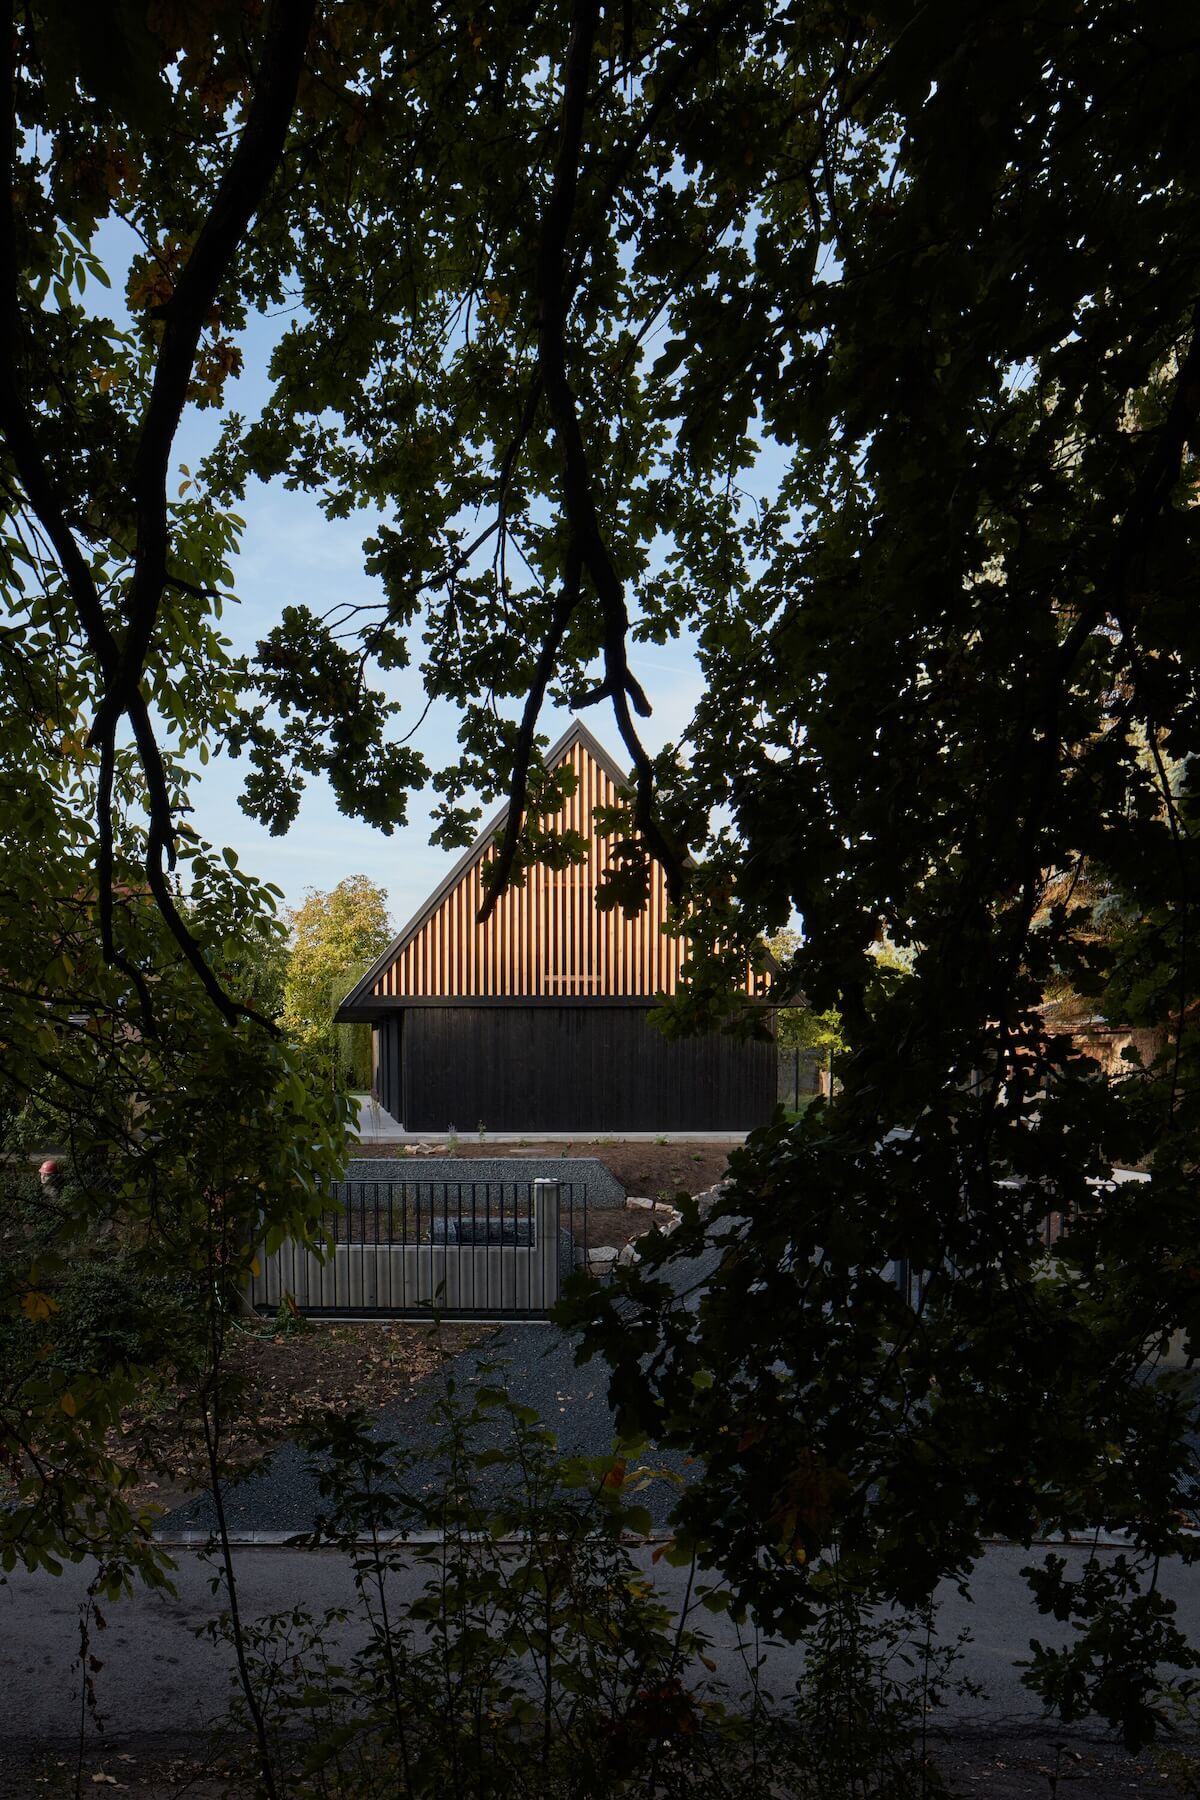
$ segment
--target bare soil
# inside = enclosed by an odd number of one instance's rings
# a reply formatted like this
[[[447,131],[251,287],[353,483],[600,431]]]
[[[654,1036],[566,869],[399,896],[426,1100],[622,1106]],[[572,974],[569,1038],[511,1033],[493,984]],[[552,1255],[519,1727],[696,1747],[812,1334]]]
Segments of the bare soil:
[[[583,1218],[577,1216],[573,1221],[576,1241],[588,1247],[607,1245],[619,1249],[649,1231],[662,1221],[662,1215],[655,1216],[654,1212],[640,1209],[620,1210],[590,1208],[587,1215],[585,1235]]]
[[[531,1138],[513,1143],[495,1143],[487,1140],[430,1138],[417,1145],[364,1146],[363,1153],[375,1158],[415,1160],[433,1156],[498,1159],[527,1158],[594,1157],[612,1172],[627,1194],[669,1199],[679,1192],[694,1194],[710,1188],[723,1177],[732,1145],[701,1139],[677,1142],[634,1142],[606,1137],[548,1141]]]
[[[282,1332],[266,1320],[232,1332],[227,1362],[241,1389],[224,1452],[231,1470],[245,1470],[297,1430],[307,1417],[329,1410],[376,1409],[404,1395],[413,1385],[484,1334],[481,1327],[370,1321],[359,1323],[298,1322]],[[126,1415],[123,1431],[111,1435],[108,1449],[134,1478],[128,1494],[134,1504],[169,1511],[209,1484],[195,1395],[185,1392],[147,1391],[140,1404]]]
[[[227,1361],[241,1388],[223,1448],[226,1467],[235,1472],[249,1468],[295,1432],[309,1416],[327,1410],[376,1409],[399,1398],[446,1359],[478,1340],[486,1328],[398,1322],[329,1323],[296,1321],[281,1331],[265,1320],[232,1332]],[[128,1494],[133,1505],[168,1512],[209,1485],[195,1394],[149,1387],[108,1442],[111,1454],[133,1477]],[[721,1178],[729,1148],[701,1142],[670,1145],[603,1143],[580,1139],[577,1144],[456,1145],[453,1154],[472,1156],[595,1155],[603,1161],[630,1192],[666,1196],[703,1191]],[[620,1248],[657,1224],[653,1211],[592,1209],[588,1213],[586,1245]]]
[[[1182,1780],[1175,1784],[1151,1754],[1132,1759],[1116,1745],[1077,1743],[1069,1750],[1055,1751],[1052,1728],[1026,1740],[1007,1733],[954,1735],[948,1743],[936,1747],[932,1759],[952,1795],[964,1800],[1073,1800],[1166,1800],[1192,1792]],[[234,1774],[235,1761],[188,1738],[167,1746],[161,1737],[142,1744],[129,1740],[105,1752],[89,1744],[82,1759],[82,1793],[125,1792],[147,1800],[226,1800],[252,1792]],[[7,1752],[0,1770],[0,1800],[27,1800],[31,1794],[65,1797],[76,1793],[76,1751],[65,1743],[62,1748]]]

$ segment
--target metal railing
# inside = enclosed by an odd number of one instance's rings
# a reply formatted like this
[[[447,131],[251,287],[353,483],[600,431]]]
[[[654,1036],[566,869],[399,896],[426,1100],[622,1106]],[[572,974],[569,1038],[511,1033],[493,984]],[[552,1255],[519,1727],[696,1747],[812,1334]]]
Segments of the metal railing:
[[[258,1312],[272,1313],[289,1301],[301,1312],[314,1317],[367,1317],[528,1318],[544,1316],[557,1301],[563,1279],[576,1266],[576,1249],[587,1242],[587,1189],[583,1184],[551,1180],[431,1183],[415,1180],[338,1183],[322,1216],[323,1249],[288,1240],[268,1255],[260,1252],[248,1292],[249,1303]]]

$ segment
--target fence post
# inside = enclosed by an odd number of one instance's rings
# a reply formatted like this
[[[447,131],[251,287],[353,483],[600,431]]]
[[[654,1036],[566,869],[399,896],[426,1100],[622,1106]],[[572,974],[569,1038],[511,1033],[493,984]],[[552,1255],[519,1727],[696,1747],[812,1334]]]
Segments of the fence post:
[[[533,1211],[536,1248],[534,1262],[538,1275],[541,1308],[546,1311],[558,1301],[559,1293],[560,1183],[555,1179],[538,1179],[533,1184]]]

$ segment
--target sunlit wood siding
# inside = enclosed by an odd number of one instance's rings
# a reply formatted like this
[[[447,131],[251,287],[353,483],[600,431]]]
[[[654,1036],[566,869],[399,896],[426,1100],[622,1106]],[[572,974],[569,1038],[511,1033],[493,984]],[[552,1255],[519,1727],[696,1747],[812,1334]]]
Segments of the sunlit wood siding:
[[[486,925],[476,918],[484,895],[483,870],[496,853],[494,841],[484,845],[425,918],[403,935],[391,960],[369,990],[372,998],[500,999],[504,998],[645,999],[675,991],[687,952],[685,941],[664,933],[668,899],[662,870],[653,863],[648,906],[637,919],[629,920],[619,909],[601,912],[595,905],[595,890],[610,866],[614,840],[595,836],[594,809],[617,803],[618,781],[592,752],[585,733],[577,728],[560,761],[567,762],[576,775],[575,792],[549,824],[556,833],[576,832],[589,841],[587,861],[560,871],[536,866],[527,871],[524,886],[506,891]]]

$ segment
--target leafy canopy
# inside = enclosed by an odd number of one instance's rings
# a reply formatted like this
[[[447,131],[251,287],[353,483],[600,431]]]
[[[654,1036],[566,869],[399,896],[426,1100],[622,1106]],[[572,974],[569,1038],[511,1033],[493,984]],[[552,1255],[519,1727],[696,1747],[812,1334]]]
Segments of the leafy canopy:
[[[393,935],[387,908],[387,893],[363,875],[347,876],[330,891],[308,890],[301,906],[290,917],[292,943],[284,988],[284,1025],[299,1042],[331,1049],[334,1039],[333,1010],[352,983],[351,970],[361,975],[389,944]],[[346,985],[341,993],[334,992],[344,977]]]
[[[635,905],[645,856],[660,856],[689,915],[694,980],[673,1011],[678,1030],[728,1017],[748,949],[799,911],[806,934],[785,979],[846,1032],[839,1096],[749,1146],[723,1214],[724,1257],[699,1305],[680,1309],[656,1281],[631,1282],[625,1309],[582,1303],[626,1414],[703,1455],[681,1522],[770,1614],[792,1618],[811,1602],[806,1569],[836,1539],[873,1593],[904,1598],[969,1569],[985,1536],[1121,1527],[1137,1553],[1178,1552],[1191,1389],[1157,1360],[1195,1322],[1197,674],[1195,446],[1199,392],[1195,18],[1178,0],[792,7],[747,3],[510,9],[236,6],[119,14],[120,59],[26,8],[13,35],[0,415],[6,454],[8,592],[33,571],[32,627],[79,669],[81,721],[43,712],[19,635],[2,639],[33,759],[51,760],[50,811],[85,837],[98,818],[97,963],[147,1010],[162,936],[126,941],[114,883],[123,719],[130,723],[132,851],[179,957],[228,1017],[239,1016],[171,904],[167,868],[180,847],[177,758],[212,745],[249,756],[248,806],[283,827],[307,772],[328,773],[344,805],[386,828],[429,772],[369,683],[417,658],[429,696],[461,708],[461,757],[433,774],[442,842],[470,835],[470,792],[513,794],[501,876],[541,851],[537,719],[546,694],[610,706],[633,767],[620,898]],[[242,488],[253,474],[311,490],[333,516],[370,504],[383,518],[366,549],[381,603],[321,617],[301,599],[248,663],[231,659],[216,627]],[[1038,1588],[1046,1608],[1093,1621],[1074,1650],[1037,1676],[1064,1706],[1099,1705],[1137,1738],[1156,1723],[1150,1668],[1179,1650],[1158,1610],[1092,1579],[1071,1590],[1058,1572]],[[178,506],[164,487],[174,425],[185,402],[219,405],[247,312],[296,302],[262,418],[234,418]],[[1160,1062],[1111,1085],[1045,1024],[1039,1002],[1062,982],[1165,1044]],[[652,760],[640,746],[639,651],[688,632],[698,646],[705,691],[681,742]],[[148,246],[129,284],[133,330],[84,308],[98,223],[120,210]],[[912,958],[907,980],[882,982],[872,947],[884,937]],[[1114,1162],[1149,1164],[1150,1182],[1095,1189]],[[1075,1229],[1048,1258],[1042,1222],[1067,1211]],[[85,784],[72,798],[61,743],[77,743]],[[1113,901],[1122,929],[1096,931],[1094,895]],[[886,1275],[898,1262],[925,1274],[908,1289]],[[1104,1645],[1134,1645],[1114,1679]]]

